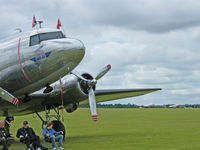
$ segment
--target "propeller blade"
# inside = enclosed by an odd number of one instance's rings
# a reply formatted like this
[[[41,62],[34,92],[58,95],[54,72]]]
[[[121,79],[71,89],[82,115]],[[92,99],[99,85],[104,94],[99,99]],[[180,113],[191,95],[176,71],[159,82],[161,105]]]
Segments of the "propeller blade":
[[[97,120],[97,116],[96,103],[95,96],[94,92],[92,88],[90,88],[89,91],[89,104],[90,108],[93,121],[96,122]]]
[[[87,82],[90,81],[86,79],[79,74],[79,72],[75,71],[74,71],[70,73],[81,79]]]
[[[98,74],[95,79],[98,80],[102,77],[111,69],[111,65],[110,64],[106,66],[107,67],[102,68],[100,72]]]

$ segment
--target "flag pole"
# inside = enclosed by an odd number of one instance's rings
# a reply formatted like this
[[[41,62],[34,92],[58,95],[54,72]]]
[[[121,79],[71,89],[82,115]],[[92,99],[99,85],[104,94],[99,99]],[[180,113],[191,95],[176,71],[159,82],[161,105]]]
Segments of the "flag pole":
[[[60,21],[61,27],[65,36],[66,36],[66,33],[63,26],[65,24],[62,23],[61,25],[61,21]],[[60,20],[60,19],[59,17],[58,20]]]
[[[62,29],[65,35],[66,35],[66,33],[62,25]]]

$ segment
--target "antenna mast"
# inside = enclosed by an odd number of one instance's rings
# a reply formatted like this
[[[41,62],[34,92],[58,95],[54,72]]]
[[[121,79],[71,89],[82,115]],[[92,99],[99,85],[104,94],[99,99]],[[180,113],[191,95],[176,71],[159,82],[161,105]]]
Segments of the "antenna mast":
[[[41,28],[41,23],[42,25],[43,21],[38,21],[39,25],[39,28]]]

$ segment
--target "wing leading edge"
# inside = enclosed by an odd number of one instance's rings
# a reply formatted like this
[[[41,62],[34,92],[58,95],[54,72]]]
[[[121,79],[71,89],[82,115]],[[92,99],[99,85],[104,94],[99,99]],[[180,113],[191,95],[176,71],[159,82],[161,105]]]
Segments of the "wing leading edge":
[[[100,102],[104,102],[114,100],[125,98],[134,97],[147,94],[153,92],[160,90],[162,89],[159,88],[155,88],[157,89],[117,89],[101,90],[96,90],[95,93],[96,97],[96,101],[97,103]],[[81,100],[80,105],[86,105],[88,104],[88,100],[86,99],[82,101]]]

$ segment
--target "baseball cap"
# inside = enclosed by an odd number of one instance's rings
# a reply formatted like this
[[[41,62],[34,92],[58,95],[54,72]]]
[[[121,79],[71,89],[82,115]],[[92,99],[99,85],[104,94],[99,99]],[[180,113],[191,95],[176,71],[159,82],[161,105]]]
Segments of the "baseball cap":
[[[23,124],[23,125],[27,125],[28,123],[28,121],[24,121]]]
[[[6,117],[6,119],[9,123],[13,121],[14,121],[14,117]]]

